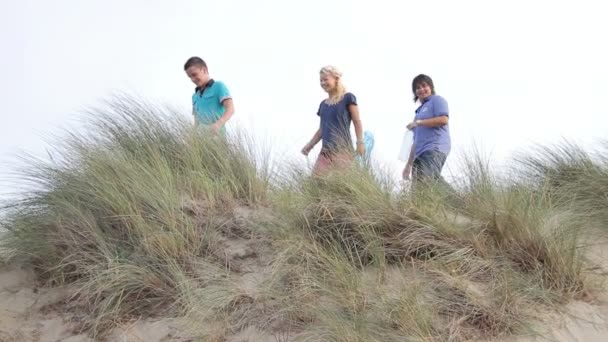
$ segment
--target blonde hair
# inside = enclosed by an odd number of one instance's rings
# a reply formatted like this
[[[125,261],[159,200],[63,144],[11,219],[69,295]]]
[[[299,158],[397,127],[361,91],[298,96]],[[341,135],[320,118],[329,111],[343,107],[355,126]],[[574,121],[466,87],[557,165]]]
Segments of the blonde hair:
[[[329,104],[334,104],[338,103],[342,99],[346,92],[346,90],[342,82],[342,73],[334,66],[329,65],[321,68],[320,73],[322,75],[328,75],[334,77],[336,80],[336,86],[337,90],[335,94],[331,95],[325,102]]]

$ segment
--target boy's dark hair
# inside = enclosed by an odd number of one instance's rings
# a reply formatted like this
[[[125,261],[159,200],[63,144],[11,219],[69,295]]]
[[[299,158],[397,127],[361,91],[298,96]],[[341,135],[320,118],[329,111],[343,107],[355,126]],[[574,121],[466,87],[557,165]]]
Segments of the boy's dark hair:
[[[416,96],[416,88],[418,85],[422,83],[426,83],[431,89],[431,94],[435,96],[435,91],[434,84],[431,78],[428,76],[424,74],[420,74],[414,78],[412,82],[412,91],[414,95],[414,102],[418,101],[418,96]]]
[[[184,66],[184,70],[186,70],[189,68],[193,66],[197,66],[207,68],[207,65],[203,59],[199,57],[195,56],[190,58],[186,61],[186,62]]]

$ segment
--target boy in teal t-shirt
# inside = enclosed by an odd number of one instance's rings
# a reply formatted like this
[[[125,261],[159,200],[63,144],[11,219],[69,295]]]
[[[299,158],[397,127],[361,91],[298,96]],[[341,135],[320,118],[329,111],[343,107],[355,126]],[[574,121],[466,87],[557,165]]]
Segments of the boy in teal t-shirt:
[[[223,82],[214,80],[210,77],[206,63],[200,57],[192,57],[184,64],[184,69],[189,77],[196,86],[194,94],[192,95],[193,115],[196,123],[209,127],[216,134],[220,133],[225,134],[225,128],[224,126],[234,113],[234,108],[233,101],[228,89]]]

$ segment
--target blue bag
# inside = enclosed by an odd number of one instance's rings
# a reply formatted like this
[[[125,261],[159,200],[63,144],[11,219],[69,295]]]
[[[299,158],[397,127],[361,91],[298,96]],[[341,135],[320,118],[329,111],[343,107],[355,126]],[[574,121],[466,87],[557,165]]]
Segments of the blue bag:
[[[373,134],[369,131],[365,131],[364,134],[363,138],[365,149],[365,154],[363,157],[359,155],[356,156],[358,162],[359,162],[362,167],[369,166],[369,165],[371,161],[371,154],[374,147],[375,141]]]

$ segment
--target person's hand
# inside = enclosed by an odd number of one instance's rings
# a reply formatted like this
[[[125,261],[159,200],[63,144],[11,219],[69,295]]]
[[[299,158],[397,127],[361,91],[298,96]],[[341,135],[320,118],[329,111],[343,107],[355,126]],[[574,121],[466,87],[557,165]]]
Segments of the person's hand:
[[[414,121],[410,123],[407,125],[407,129],[409,130],[413,130],[412,129],[417,127],[418,125],[417,121]]]
[[[218,135],[219,135],[220,131],[222,127],[222,126],[221,122],[217,121],[218,122],[213,123],[210,127],[213,134]]]
[[[403,171],[402,176],[404,180],[409,180],[411,179],[412,165],[408,163],[405,167]]]
[[[308,155],[312,149],[313,147],[309,144],[307,144],[302,148],[301,152],[304,156],[308,156]]]
[[[358,152],[359,156],[364,157],[365,153],[365,145],[362,143],[357,143],[357,154]]]

